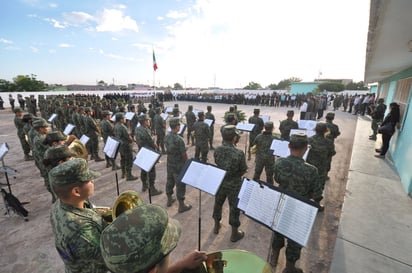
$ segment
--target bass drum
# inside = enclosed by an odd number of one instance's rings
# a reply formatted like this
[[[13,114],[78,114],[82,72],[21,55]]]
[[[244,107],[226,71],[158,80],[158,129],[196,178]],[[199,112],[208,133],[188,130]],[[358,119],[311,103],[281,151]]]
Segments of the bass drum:
[[[247,251],[235,249],[233,250],[225,250],[214,252],[207,254],[207,261],[203,263],[203,265],[197,268],[190,270],[183,270],[182,273],[274,273],[272,268],[269,263],[268,263],[261,258],[255,254]]]

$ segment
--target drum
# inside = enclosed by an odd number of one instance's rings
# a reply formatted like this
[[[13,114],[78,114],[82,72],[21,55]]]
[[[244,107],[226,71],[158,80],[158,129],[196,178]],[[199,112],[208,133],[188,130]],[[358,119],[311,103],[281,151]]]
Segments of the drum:
[[[191,270],[185,270],[181,272],[185,273],[272,273],[274,272],[270,264],[265,261],[261,258],[253,253],[242,250],[234,249],[232,250],[224,250],[211,253],[207,254],[207,261],[203,263],[203,265],[198,268]]]

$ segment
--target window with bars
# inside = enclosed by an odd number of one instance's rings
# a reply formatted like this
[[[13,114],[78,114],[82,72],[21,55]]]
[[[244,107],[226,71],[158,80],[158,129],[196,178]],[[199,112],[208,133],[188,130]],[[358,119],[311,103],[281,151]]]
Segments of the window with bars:
[[[408,100],[412,84],[412,77],[404,79],[398,81],[395,94],[394,101],[400,105],[400,125],[399,129],[402,130],[403,126],[403,123],[405,119],[407,114],[408,104]]]

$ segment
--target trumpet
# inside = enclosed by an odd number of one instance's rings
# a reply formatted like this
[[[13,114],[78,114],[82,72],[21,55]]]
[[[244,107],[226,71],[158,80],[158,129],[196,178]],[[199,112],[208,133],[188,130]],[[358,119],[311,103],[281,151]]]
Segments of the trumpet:
[[[136,191],[129,190],[120,194],[113,204],[112,208],[108,207],[95,207],[96,211],[100,214],[105,221],[109,223],[113,222],[116,218],[126,211],[145,204],[142,199]]]

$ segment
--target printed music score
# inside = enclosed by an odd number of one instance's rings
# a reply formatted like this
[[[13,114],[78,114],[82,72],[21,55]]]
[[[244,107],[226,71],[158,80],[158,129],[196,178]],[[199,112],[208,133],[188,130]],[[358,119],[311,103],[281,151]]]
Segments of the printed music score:
[[[48,122],[52,123],[55,119],[57,116],[57,114],[55,113],[53,113],[48,120]]]
[[[239,123],[236,125],[236,129],[243,131],[251,132],[254,129],[255,125],[256,124],[250,123]]]
[[[103,151],[109,158],[114,159],[115,159],[120,146],[120,141],[119,141],[114,138],[110,136],[109,136],[104,147]]]
[[[132,120],[136,113],[132,112],[126,112],[125,115],[125,119],[128,120]]]
[[[283,140],[274,139],[272,142],[270,149],[271,150],[273,150],[273,155],[275,155],[281,157],[287,157],[290,155],[290,151],[288,145],[289,145],[289,141]],[[310,146],[308,146],[308,148],[304,155],[303,154],[303,159],[306,160],[308,155],[309,149],[310,151]]]
[[[205,119],[204,121],[207,125],[208,123],[209,128],[213,123],[213,120],[209,119]]]
[[[238,196],[239,200],[238,204],[238,208],[243,211],[248,216],[275,231],[280,233],[303,246],[306,246],[317,214],[318,208],[309,203],[279,191],[278,189],[263,182],[259,182],[245,178],[244,177],[241,189]]]
[[[70,135],[73,131],[75,127],[75,125],[68,123],[63,132],[63,134],[68,135]]]
[[[90,138],[86,135],[82,135],[80,139],[79,138],[80,142],[82,142],[83,145],[86,145]]]
[[[160,157],[161,155],[160,153],[151,149],[144,147],[142,147],[137,154],[135,159],[133,163],[142,169],[147,172],[150,172],[153,167]]]

